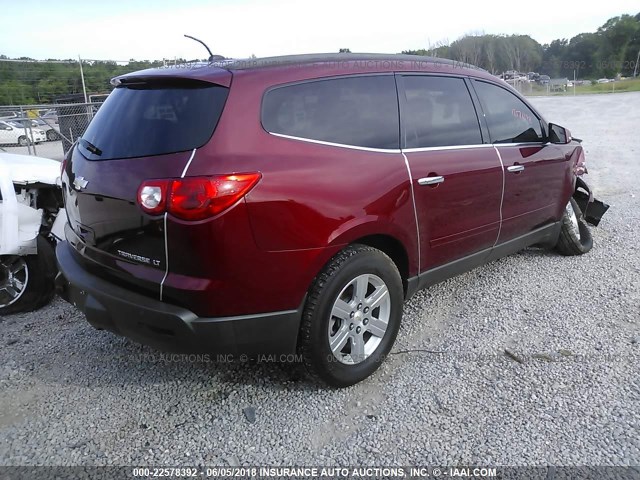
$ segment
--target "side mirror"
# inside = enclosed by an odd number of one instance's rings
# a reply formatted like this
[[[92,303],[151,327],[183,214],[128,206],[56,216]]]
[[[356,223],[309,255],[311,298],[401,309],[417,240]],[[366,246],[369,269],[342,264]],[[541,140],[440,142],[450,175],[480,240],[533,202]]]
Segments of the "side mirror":
[[[567,144],[571,142],[572,138],[569,130],[565,128],[555,124],[549,122],[549,142],[556,144]]]

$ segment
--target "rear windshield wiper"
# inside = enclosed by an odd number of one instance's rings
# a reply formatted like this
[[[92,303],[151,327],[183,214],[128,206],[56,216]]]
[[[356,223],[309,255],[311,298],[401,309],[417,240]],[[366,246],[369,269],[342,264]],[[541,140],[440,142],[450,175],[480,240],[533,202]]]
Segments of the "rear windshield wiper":
[[[102,150],[101,150],[97,147],[85,139],[81,138],[79,139],[83,146],[91,153],[95,155],[99,156],[102,154]]]

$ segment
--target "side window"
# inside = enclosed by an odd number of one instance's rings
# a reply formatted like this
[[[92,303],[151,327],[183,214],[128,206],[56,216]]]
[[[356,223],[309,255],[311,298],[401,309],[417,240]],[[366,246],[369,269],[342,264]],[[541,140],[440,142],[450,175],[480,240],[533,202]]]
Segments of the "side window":
[[[505,143],[538,142],[542,141],[543,135],[539,118],[535,114],[528,106],[512,93],[505,89],[482,81],[473,81],[483,109],[493,143]]]
[[[416,148],[481,144],[482,138],[477,116],[471,97],[463,79],[459,78],[415,75],[403,77],[406,106],[403,110],[402,115],[404,129],[406,148]]]
[[[391,149],[399,149],[399,121],[395,81],[392,75],[384,76],[358,76],[315,81],[275,88],[265,94],[262,106],[262,124],[267,131],[297,137],[334,143],[372,148]]]

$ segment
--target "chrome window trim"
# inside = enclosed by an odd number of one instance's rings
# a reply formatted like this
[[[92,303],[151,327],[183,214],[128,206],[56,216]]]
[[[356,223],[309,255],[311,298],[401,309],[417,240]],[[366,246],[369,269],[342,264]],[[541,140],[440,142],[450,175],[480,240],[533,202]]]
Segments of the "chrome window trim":
[[[473,144],[471,145],[452,145],[432,147],[424,147],[404,149],[402,151],[405,153],[424,152],[433,151],[437,151],[444,150],[442,151],[451,150],[465,149],[478,148],[493,148],[493,144]]]
[[[311,143],[322,145],[365,151],[384,153],[401,153],[401,149],[382,149],[336,143],[294,136],[278,133],[266,131],[271,135],[278,137],[283,138]]]
[[[552,144],[549,142],[544,143],[540,142],[504,143],[494,143],[466,145],[452,145],[432,147],[425,147],[405,149],[382,149],[352,145],[336,143],[294,136],[267,131],[268,134],[278,137],[288,139],[323,145],[365,151],[384,153],[412,153],[434,151],[441,151],[465,149],[480,148],[518,147],[535,146],[545,146]]]
[[[541,141],[531,142],[508,143],[497,143],[491,144],[497,147],[505,146],[510,147],[516,147],[535,146],[539,146],[543,147],[546,146],[551,145],[551,143],[540,140]]]

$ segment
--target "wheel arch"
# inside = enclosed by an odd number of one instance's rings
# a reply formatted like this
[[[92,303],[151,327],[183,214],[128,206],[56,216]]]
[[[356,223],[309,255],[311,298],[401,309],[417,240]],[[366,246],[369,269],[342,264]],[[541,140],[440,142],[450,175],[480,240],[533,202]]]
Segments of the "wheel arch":
[[[406,296],[408,286],[409,270],[409,258],[406,249],[400,240],[388,234],[372,234],[354,240],[351,244],[360,244],[369,246],[378,249],[390,257],[398,269],[402,282],[405,295]]]
[[[334,232],[327,246],[317,251],[308,272],[313,272],[311,278],[300,283],[307,286],[304,293],[308,293],[308,288],[333,258],[348,247],[356,244],[365,245],[379,250],[387,255],[392,261],[398,270],[406,299],[416,292],[413,280],[417,279],[418,271],[418,248],[417,239],[414,232],[389,222],[381,223],[377,217],[367,222],[360,222],[355,225],[351,224],[351,228],[343,228],[339,231]]]

